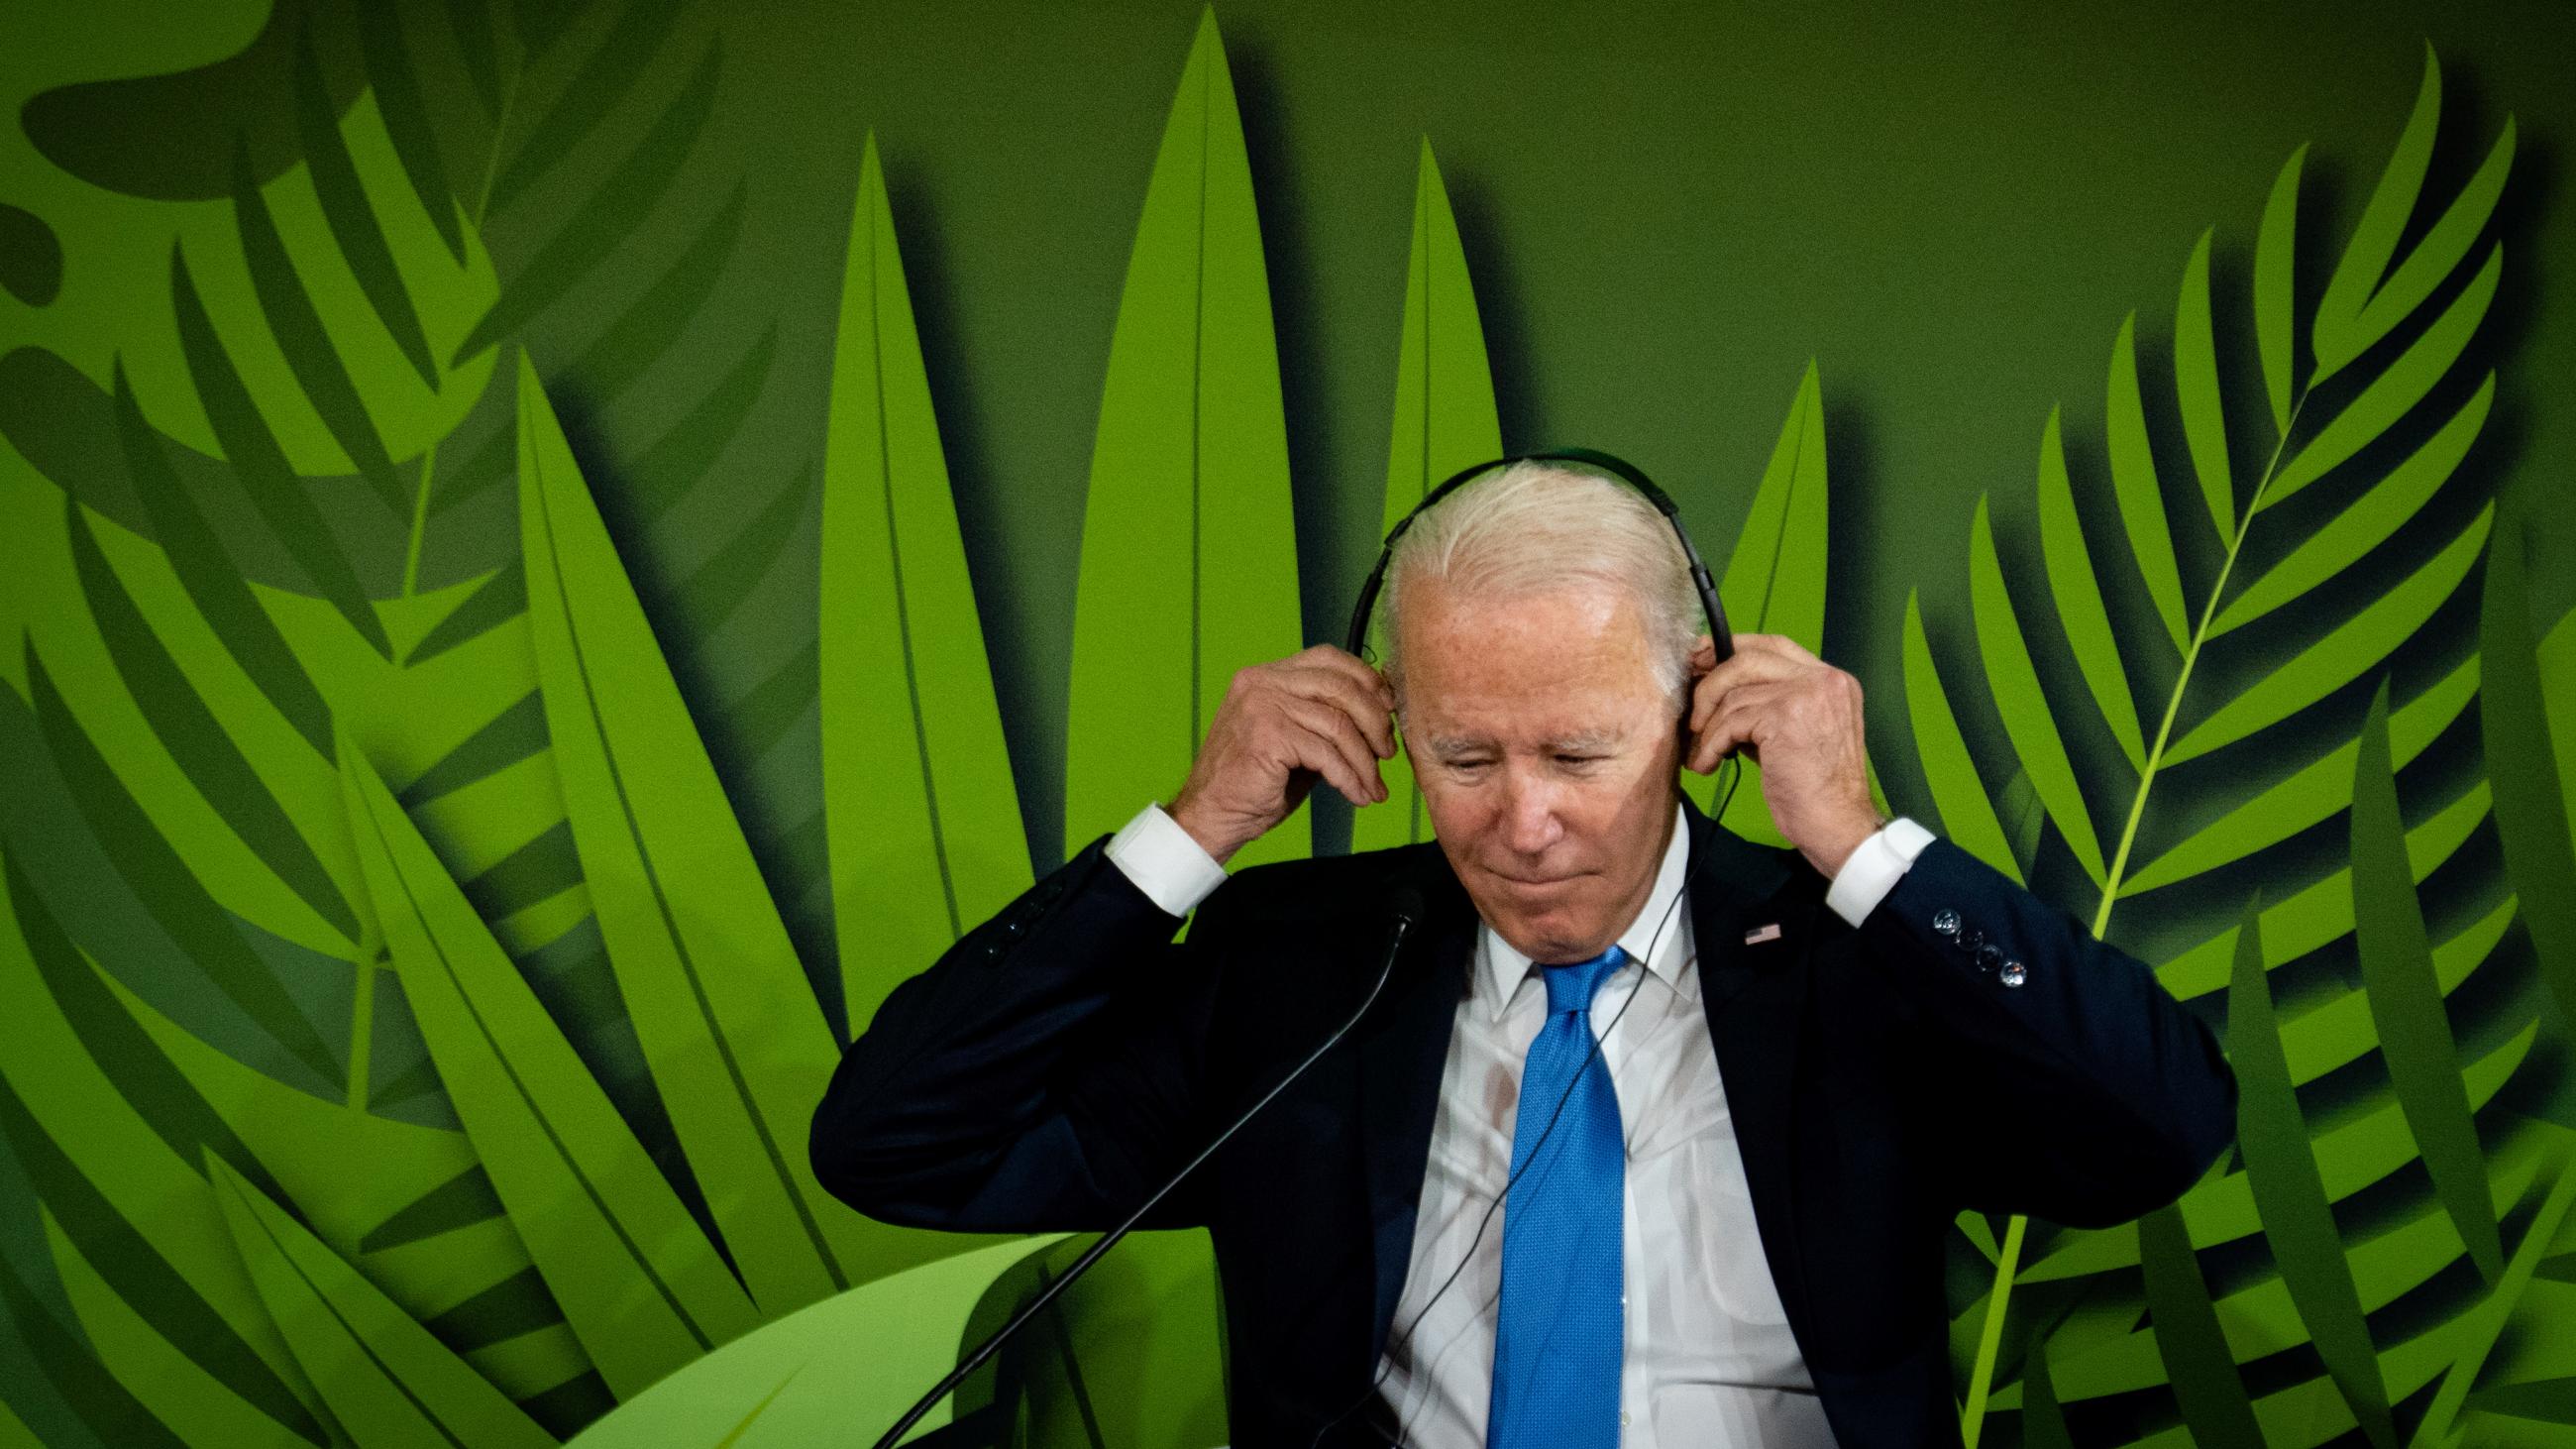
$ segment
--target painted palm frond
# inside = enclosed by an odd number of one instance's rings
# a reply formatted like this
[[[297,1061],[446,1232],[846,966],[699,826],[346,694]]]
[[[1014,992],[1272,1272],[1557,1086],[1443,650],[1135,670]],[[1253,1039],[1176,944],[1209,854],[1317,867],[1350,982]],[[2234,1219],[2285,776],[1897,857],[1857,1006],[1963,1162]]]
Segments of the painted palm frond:
[[[2264,1342],[2314,1342],[2328,1373],[2251,1406],[2274,1443],[2308,1444],[2358,1424],[2372,1443],[2394,1443],[2390,1408],[2441,1368],[2376,1350],[2367,1318],[2464,1253],[2489,1283],[2504,1267],[2496,1222],[2543,1179],[2535,1140],[2482,1155],[2473,1118],[2530,1050],[2536,1025],[2463,1052],[2443,1015],[2445,997],[2485,961],[2513,915],[2510,900],[2439,943],[2427,940],[2412,885],[2454,852],[2488,806],[2479,783],[2406,828],[2396,805],[2396,774],[2440,737],[2478,691],[2473,656],[2391,705],[2386,685],[2358,741],[2308,722],[2426,633],[2487,545],[2492,508],[2446,525],[2429,556],[2410,546],[2487,418],[2493,377],[2473,386],[2459,365],[2495,293],[2502,250],[2480,246],[2514,148],[2510,121],[2481,169],[2399,258],[2396,244],[2418,209],[2440,97],[2439,70],[2428,53],[2425,83],[2403,138],[2308,320],[2312,360],[2301,375],[2291,260],[2304,149],[2283,168],[2255,243],[2253,322],[2271,417],[2228,416],[2217,361],[2208,232],[2186,261],[2173,327],[2171,398],[2181,437],[2161,450],[2152,436],[2134,314],[2114,341],[2104,416],[2118,554],[2089,543],[2059,414],[2043,429],[2035,490],[2046,611],[2082,691],[2052,689],[2036,614],[1981,499],[1970,529],[1970,600],[1981,687],[2009,749],[1995,771],[2027,781],[2071,879],[2081,877],[2095,934],[2109,932],[2117,903],[2256,863],[2266,851],[2351,811],[2352,867],[2265,893],[2258,969],[2274,970],[2346,937],[2357,941],[2366,981],[2350,1000],[2284,1020],[2252,1005],[2230,1015],[2239,1045],[2269,1037],[2291,1088],[2374,1053],[2384,1086],[2334,1128],[2306,1129],[2294,1097],[2249,1091],[2243,1171],[2216,1175],[2152,1223],[2167,1255],[2265,1233],[2282,1275],[2219,1298],[2202,1329],[2189,1313],[2154,1342],[2180,1393],[2187,1366],[2214,1424],[2236,1413],[2211,1386],[2210,1365],[2243,1362]],[[1918,602],[1909,604],[1905,669],[1913,732],[1935,804],[1962,844],[2017,875],[2030,860],[2011,846],[1933,659]],[[1993,1289],[1957,1326],[1974,1347],[1965,1416],[1972,1442],[2001,1356],[2013,1288],[2139,1262],[2148,1227],[2038,1235],[2024,1266],[2025,1222],[2014,1219],[1993,1258]],[[2414,1213],[2415,1254],[2383,1256],[2335,1237],[2331,1205],[2420,1160],[2434,1183]],[[2051,1339],[2052,1390],[2066,1403],[2135,1385],[2141,1339],[2113,1317]],[[2186,999],[2224,983],[2244,951],[2232,925],[2164,962],[2159,977]],[[2208,756],[2262,782],[2217,812],[2191,809],[2176,768]],[[2216,567],[2187,571],[2184,529],[2215,534]],[[2200,1280],[2169,1261],[2149,1276],[2168,1295]],[[2186,485],[2206,518],[2170,518],[2165,498]],[[2231,460],[2261,453],[2269,459],[2241,486]],[[2421,442],[2382,443],[2404,423]],[[2280,508],[2312,485],[2332,491]]]
[[[1420,150],[1398,363],[1389,466],[1380,538],[1450,474],[1503,452],[1482,325],[1457,223],[1427,137]],[[1379,766],[1388,791],[1388,800],[1355,811],[1351,847],[1355,852],[1428,840],[1432,833],[1406,753],[1402,749]]]
[[[1203,12],[1152,170],[1113,334],[1091,466],[1073,621],[1064,818],[1068,842],[1084,841],[1178,791],[1235,670],[1297,652],[1301,630],[1285,431],[1268,280],[1239,112],[1212,10]],[[1307,853],[1310,813],[1305,806],[1236,857],[1244,865]]]
[[[844,277],[823,476],[820,648],[824,797],[845,1020],[854,1037],[889,990],[1028,887],[1033,879],[1021,817],[874,135],[867,140]]]

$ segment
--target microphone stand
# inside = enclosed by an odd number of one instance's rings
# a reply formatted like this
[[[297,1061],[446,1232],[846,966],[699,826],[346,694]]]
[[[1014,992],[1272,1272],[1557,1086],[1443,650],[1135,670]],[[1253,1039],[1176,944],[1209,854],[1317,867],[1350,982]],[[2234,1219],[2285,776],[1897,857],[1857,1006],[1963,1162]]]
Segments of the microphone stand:
[[[1122,1221],[1104,1235],[919,1400],[876,1442],[872,1449],[894,1449],[903,1436],[1069,1286],[1093,1266],[1107,1250],[1129,1233],[1158,1203],[1353,1029],[1384,989],[1405,936],[1424,910],[1419,893],[1408,887],[1393,892],[1394,924],[1379,971],[1360,1007],[1303,1060]]]

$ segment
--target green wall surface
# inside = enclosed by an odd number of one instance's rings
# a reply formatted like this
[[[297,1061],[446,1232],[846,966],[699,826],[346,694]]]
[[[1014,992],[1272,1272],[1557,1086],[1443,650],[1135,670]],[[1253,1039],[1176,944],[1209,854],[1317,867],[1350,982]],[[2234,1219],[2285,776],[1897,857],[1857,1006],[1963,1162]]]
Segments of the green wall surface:
[[[2563,6],[1458,6],[357,0],[21,3],[0,24],[0,915],[0,1445],[795,1444],[885,1421],[1084,1245],[877,1226],[812,1182],[802,1136],[833,1059],[887,991],[1182,774],[1232,669],[1338,638],[1383,529],[1447,471],[1504,449],[1589,444],[1639,462],[1678,498],[1738,627],[1790,634],[1861,677],[1882,794],[2139,956],[2224,1035],[2244,1093],[2239,1146],[2176,1206],[2105,1231],[1966,1212],[1948,1236],[1954,1387],[1971,1444],[2576,1444],[2576,612],[2568,146],[2576,13]],[[1227,1438],[1221,1320],[1202,1235],[1141,1236],[933,1418],[955,1442],[1204,1446]],[[1399,761],[1389,804],[1358,812],[1327,790],[1243,860],[1399,845],[1425,830]],[[1724,821],[1777,840],[1753,780]]]

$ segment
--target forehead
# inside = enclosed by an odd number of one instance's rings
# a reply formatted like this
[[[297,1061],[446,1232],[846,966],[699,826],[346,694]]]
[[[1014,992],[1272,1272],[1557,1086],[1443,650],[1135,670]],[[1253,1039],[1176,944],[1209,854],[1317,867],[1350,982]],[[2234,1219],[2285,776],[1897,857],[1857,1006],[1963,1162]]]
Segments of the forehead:
[[[1405,620],[1404,664],[1408,715],[1426,739],[1468,737],[1537,743],[1602,743],[1628,735],[1644,713],[1659,712],[1663,699],[1648,658],[1643,622],[1626,591],[1591,584],[1503,601],[1470,601],[1443,594],[1422,598],[1423,607]]]

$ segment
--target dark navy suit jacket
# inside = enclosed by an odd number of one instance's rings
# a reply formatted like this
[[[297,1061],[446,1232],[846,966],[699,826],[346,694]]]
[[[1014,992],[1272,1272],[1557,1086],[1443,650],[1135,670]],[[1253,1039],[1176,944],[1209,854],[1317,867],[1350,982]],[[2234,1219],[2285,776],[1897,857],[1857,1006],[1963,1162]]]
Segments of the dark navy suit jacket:
[[[1324,1422],[1367,1399],[1406,1270],[1447,1043],[1474,954],[1478,915],[1436,843],[1242,869],[1199,906],[1187,937],[1106,857],[1104,835],[895,990],[842,1060],[812,1125],[811,1158],[821,1184],[863,1212],[892,1223],[971,1231],[1103,1230],[1112,1227],[1359,1007],[1385,953],[1391,885],[1412,884],[1428,908],[1359,1026],[1159,1207],[1147,1227],[1206,1226],[1213,1238],[1227,1310],[1235,1443],[1304,1446]],[[1687,885],[1708,1022],[1766,1257],[1791,1327],[1842,1449],[1958,1444],[1942,1274],[1945,1233],[1961,1209],[2026,1213],[2071,1226],[2109,1226],[2169,1203],[2195,1182],[2235,1135],[2235,1081],[2212,1032],[2133,959],[1948,841],[1936,839],[1856,929],[1824,907],[1826,881],[1796,851],[1747,843],[1684,801],[1692,842]],[[1327,1442],[1381,1442],[1383,1419],[1366,1403]],[[1961,940],[1974,931],[1998,951],[1985,965]],[[1746,932],[1776,922],[1780,937],[1746,946]]]

